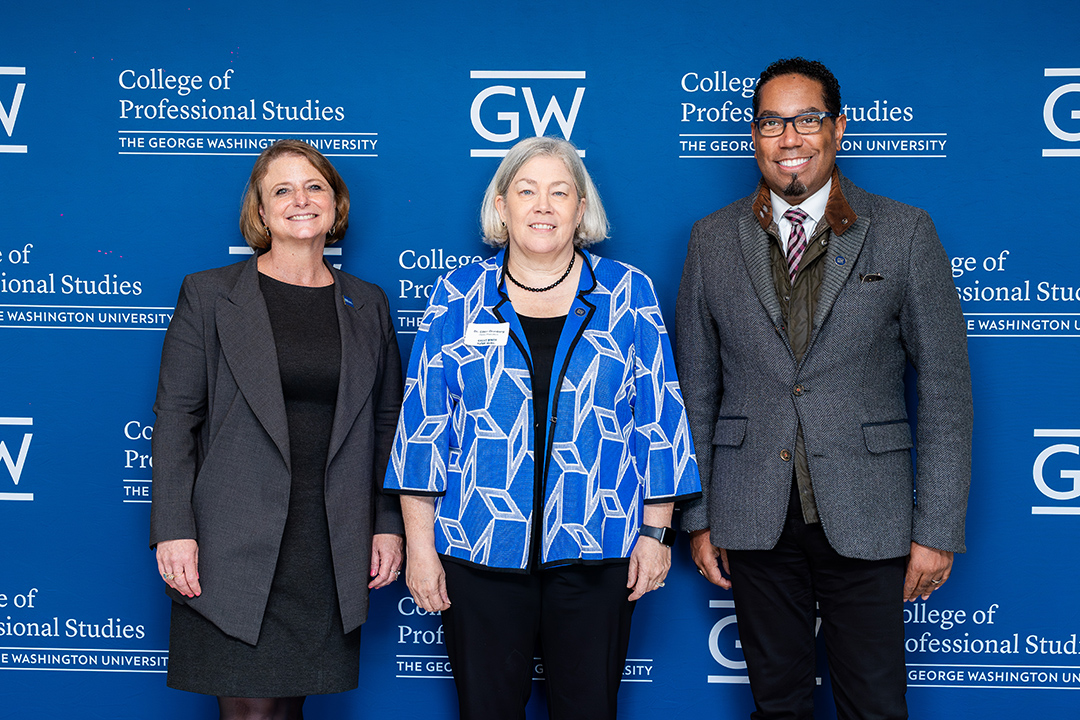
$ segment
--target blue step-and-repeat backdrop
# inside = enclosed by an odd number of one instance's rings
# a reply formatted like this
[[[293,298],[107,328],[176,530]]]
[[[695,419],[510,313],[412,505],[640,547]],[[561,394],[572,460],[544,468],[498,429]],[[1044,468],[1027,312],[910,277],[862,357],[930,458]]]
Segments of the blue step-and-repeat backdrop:
[[[777,4],[716,1],[532,3],[176,2],[8,2],[0,12],[0,636],[0,718],[185,718],[214,716],[214,700],[165,687],[169,605],[147,544],[154,395],[161,343],[184,274],[241,260],[246,250],[236,225],[240,200],[255,155],[275,138],[302,137],[329,155],[352,189],[353,211],[348,237],[331,251],[331,261],[387,290],[405,356],[436,276],[490,252],[479,240],[478,203],[503,151],[525,135],[558,134],[580,146],[613,221],[613,236],[595,251],[636,265],[652,275],[670,323],[690,226],[695,220],[751,191],[758,176],[749,137],[750,97],[759,71],[777,57],[799,54],[824,60],[840,79],[849,123],[838,163],[862,187],[928,209],[950,255],[968,326],[977,419],[967,545],[945,589],[906,608],[909,698],[913,718],[1080,717],[1080,580],[1076,550],[1080,529],[1080,278],[1074,205],[1080,168],[1080,4],[1064,1]],[[681,537],[667,587],[640,602],[619,702],[624,718],[745,718],[752,708],[730,595],[701,580]],[[308,701],[309,717],[452,718],[457,712],[439,618],[420,612],[401,583],[376,593],[363,637],[361,688],[351,693]],[[828,676],[822,664],[819,718],[831,717]],[[542,715],[543,662],[537,661],[533,710]]]

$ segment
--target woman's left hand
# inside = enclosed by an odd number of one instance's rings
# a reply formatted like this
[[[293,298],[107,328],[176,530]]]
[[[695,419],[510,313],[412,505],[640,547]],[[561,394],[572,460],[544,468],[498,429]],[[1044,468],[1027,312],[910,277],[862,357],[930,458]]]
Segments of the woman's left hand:
[[[665,579],[671,564],[671,549],[653,538],[640,535],[630,557],[627,587],[634,590],[628,599],[634,602],[646,593],[663,587]]]
[[[369,589],[377,589],[389,585],[398,578],[403,561],[403,538],[399,535],[380,533],[373,536],[371,560]]]

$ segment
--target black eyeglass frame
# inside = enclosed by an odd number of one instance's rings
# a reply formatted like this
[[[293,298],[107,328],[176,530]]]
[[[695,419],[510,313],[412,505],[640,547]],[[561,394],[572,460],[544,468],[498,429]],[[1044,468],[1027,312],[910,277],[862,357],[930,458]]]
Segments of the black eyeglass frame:
[[[820,133],[823,124],[821,121],[828,117],[836,118],[839,114],[828,112],[808,112],[789,117],[773,116],[763,116],[751,119],[751,123],[759,134],[763,137],[778,137],[783,135],[789,123],[794,127],[797,134],[804,135],[812,135]],[[807,117],[816,117],[819,121],[818,129],[812,132],[801,132],[796,121]],[[782,121],[783,124],[780,132],[770,135],[763,133],[761,129],[760,123],[767,120]]]

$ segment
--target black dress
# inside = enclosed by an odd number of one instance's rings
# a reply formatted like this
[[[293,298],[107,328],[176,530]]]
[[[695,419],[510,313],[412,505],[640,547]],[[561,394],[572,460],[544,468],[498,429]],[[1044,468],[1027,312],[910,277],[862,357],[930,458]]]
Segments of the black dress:
[[[288,513],[274,577],[257,645],[253,646],[229,636],[189,607],[174,602],[171,622],[168,685],[178,689],[214,695],[242,697],[286,697],[339,692],[356,688],[358,680],[360,629],[344,634],[336,590],[324,496],[324,478],[339,382],[341,346],[333,286],[314,288],[286,284],[260,274],[260,287],[267,305],[276,346],[289,430],[292,476]]]

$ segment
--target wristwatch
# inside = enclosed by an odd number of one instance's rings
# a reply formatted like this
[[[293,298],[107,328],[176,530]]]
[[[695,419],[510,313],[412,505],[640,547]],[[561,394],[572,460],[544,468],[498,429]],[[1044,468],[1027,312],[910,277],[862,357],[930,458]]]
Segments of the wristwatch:
[[[658,527],[642,524],[639,529],[639,534],[645,536],[653,538],[665,546],[670,547],[675,543],[676,531],[669,527]]]

